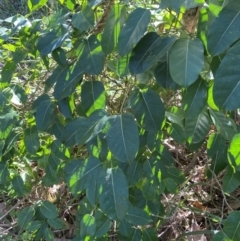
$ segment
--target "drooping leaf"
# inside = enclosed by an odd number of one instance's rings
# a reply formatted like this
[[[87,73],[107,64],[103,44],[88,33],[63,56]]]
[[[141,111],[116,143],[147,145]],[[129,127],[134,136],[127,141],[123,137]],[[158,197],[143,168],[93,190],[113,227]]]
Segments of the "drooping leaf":
[[[99,41],[95,35],[91,35],[89,38],[84,41],[83,46],[83,50],[78,60],[78,62],[84,71],[86,73],[90,75],[96,75],[101,73],[103,69],[104,65],[104,54],[102,51],[101,43]]]
[[[77,85],[78,84],[80,84],[82,79],[83,74],[83,70],[77,63],[73,65],[68,67],[69,68],[64,68],[61,74],[59,79],[57,79],[57,82],[55,86],[53,96],[58,100],[65,98],[69,96],[74,92]],[[53,76],[54,81],[55,80],[55,76]],[[56,75],[56,78],[58,78],[58,75]]]
[[[107,54],[111,53],[113,50],[117,45],[118,39],[120,32],[120,30],[126,17],[126,10],[125,6],[118,4],[113,6],[109,13],[104,27],[104,31],[103,31],[101,43],[103,51]]]
[[[171,37],[161,38],[158,34],[154,32],[150,32],[145,35],[137,44],[134,48],[129,62],[129,68],[131,73],[133,74],[137,74],[142,73],[151,67],[158,60],[163,56],[166,54],[166,53],[171,47],[175,41],[175,38]]]
[[[240,31],[239,27],[240,19],[240,2],[237,0],[232,0],[225,6],[218,16],[211,25],[208,32],[208,49],[209,51],[213,56],[218,55],[224,51],[233,43],[240,37]]]
[[[204,62],[204,57],[203,52],[204,50],[202,42],[198,39],[197,38],[193,40],[187,39],[180,39],[175,42],[171,49],[169,58],[170,72],[171,76],[176,83],[183,87],[187,87],[189,86],[196,81],[202,69]]]
[[[98,159],[94,157],[90,157],[84,161],[82,160],[75,160],[71,162],[66,166],[65,170],[67,182],[69,188],[74,195],[77,195],[77,193],[91,186],[97,179],[99,174],[102,169],[102,165]]]
[[[38,135],[38,131],[35,125],[28,128],[24,131],[24,143],[28,152],[31,154],[36,154],[40,146],[39,138]]]
[[[29,206],[31,207],[27,207],[20,211],[19,215],[18,213],[17,222],[18,224],[21,228],[26,227],[27,227],[29,223],[33,220],[35,214],[35,210],[34,210],[33,206]]]
[[[240,107],[239,93],[240,91],[240,84],[239,80],[240,76],[239,70],[240,64],[240,57],[238,54],[240,50],[240,42],[237,42],[227,53],[221,62],[221,63],[217,70],[214,83],[213,92],[214,101],[218,107],[223,108],[227,110],[234,110]],[[240,22],[240,18],[239,16],[239,20]]]
[[[236,126],[236,125],[233,120],[224,114],[220,112],[215,111],[210,109],[210,114],[213,122],[216,127],[218,132],[222,135],[224,139],[229,140],[231,140],[234,135],[235,134],[237,129]]]
[[[96,110],[105,108],[106,101],[106,97],[104,85],[99,81],[85,81],[82,86],[81,96],[82,106],[82,107],[88,117],[92,112],[94,112]]]
[[[40,131],[44,131],[48,129],[51,124],[53,118],[54,108],[54,104],[50,101],[47,100],[40,103],[37,108],[36,115],[36,125],[38,130]]]
[[[147,88],[141,90],[138,89],[134,90],[130,98],[131,109],[132,109],[134,115],[141,126],[145,129],[149,131],[155,132],[160,130],[164,117],[165,112],[163,104],[158,94],[152,90]]]
[[[125,24],[120,33],[118,41],[118,50],[120,55],[123,56],[127,54],[131,51],[133,47],[141,38],[144,34],[150,21],[151,14],[149,10],[141,8],[137,8],[130,14]]]
[[[122,220],[125,216],[127,212],[128,208],[128,187],[126,178],[123,173],[121,169],[117,167],[118,168],[110,168],[101,173],[101,177],[98,181],[99,189],[99,196],[100,206],[103,211],[110,219],[115,220]]]
[[[84,6],[80,12],[74,14],[72,20],[73,27],[79,29],[81,31],[86,31],[93,27],[94,25],[94,12],[91,7],[90,8],[87,4],[86,6]]]
[[[58,215],[58,211],[55,205],[51,203],[48,201],[42,201],[40,208],[40,211],[42,215],[48,219],[55,219]]]
[[[129,162],[129,163],[134,159],[139,147],[139,143],[138,130],[136,123],[132,115],[128,113],[124,113],[126,114],[112,116],[109,120],[110,126],[106,134],[106,138],[108,145],[109,148],[113,154],[119,161],[124,162]]]

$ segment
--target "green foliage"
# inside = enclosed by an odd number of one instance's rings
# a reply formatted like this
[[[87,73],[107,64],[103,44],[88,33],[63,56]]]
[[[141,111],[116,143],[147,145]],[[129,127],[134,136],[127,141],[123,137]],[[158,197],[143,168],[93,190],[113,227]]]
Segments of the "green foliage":
[[[239,187],[240,141],[239,125],[234,121],[232,111],[238,112],[240,106],[239,89],[240,49],[240,28],[239,19],[240,5],[238,0],[226,1],[217,1],[219,8],[213,11],[212,3],[203,6],[203,1],[161,1],[160,8],[149,1],[137,1],[133,4],[125,1],[90,1],[59,0],[59,7],[50,12],[46,16],[33,19],[33,13],[52,2],[45,0],[28,0],[27,4],[30,12],[27,16],[17,15],[3,20],[4,27],[0,27],[0,62],[2,66],[0,78],[0,184],[3,192],[8,193],[10,198],[27,198],[32,196],[36,187],[43,189],[66,184],[67,191],[71,193],[73,202],[77,203],[75,240],[101,240],[107,238],[108,232],[113,230],[123,240],[158,240],[158,229],[170,212],[161,202],[161,196],[177,194],[186,181],[183,172],[176,167],[173,156],[164,144],[164,140],[171,137],[176,144],[188,148],[188,152],[196,152],[202,148],[202,143],[207,142],[207,156],[212,161],[207,175],[209,179],[225,170],[222,182],[223,192],[230,193]],[[35,240],[54,240],[54,230],[65,229],[65,224],[60,217],[61,207],[61,197],[54,200],[44,195],[22,209],[16,216],[20,236],[28,235]],[[240,240],[239,221],[239,212],[232,212],[221,224],[224,229],[213,235],[212,240]],[[188,10],[198,6],[204,7],[200,13],[196,34],[188,31],[187,22],[180,17]],[[163,30],[159,30],[160,24],[164,24]]]

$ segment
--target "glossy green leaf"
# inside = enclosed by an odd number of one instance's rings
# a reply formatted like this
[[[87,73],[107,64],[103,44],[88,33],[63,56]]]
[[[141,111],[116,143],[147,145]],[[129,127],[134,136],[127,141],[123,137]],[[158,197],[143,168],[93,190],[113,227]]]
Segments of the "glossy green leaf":
[[[240,17],[240,4],[238,0],[232,0],[226,5],[220,13],[219,15],[211,25],[208,32],[208,49],[212,56],[218,55],[224,51],[233,43],[240,37],[240,31],[239,27]]]
[[[24,208],[23,211],[22,209],[18,215],[17,220],[18,225],[22,228],[24,227],[25,228],[27,227],[29,223],[33,220],[35,214],[35,210],[34,210],[33,206],[29,206],[31,207]]]
[[[223,108],[227,110],[234,110],[240,107],[240,103],[239,96],[240,88],[239,81],[240,75],[239,71],[240,63],[239,65],[240,57],[238,53],[240,50],[240,42],[237,42],[227,53],[223,59],[216,73],[215,78],[213,90],[213,94],[214,100],[216,104],[218,107]],[[239,20],[240,22],[240,18],[239,16]]]
[[[127,55],[121,58],[112,59],[107,62],[107,67],[112,71],[118,75],[119,77],[123,77],[129,74],[130,74],[128,67],[129,57],[129,55]]]
[[[75,160],[71,162],[66,166],[65,170],[67,183],[71,192],[75,195],[79,192],[89,187],[93,183],[98,180],[97,179],[99,174],[102,169],[102,165],[98,159],[94,157],[91,157],[87,159],[83,161],[84,160]]]
[[[203,109],[203,111],[198,114],[200,115],[194,116],[190,116],[192,115],[187,116],[185,122],[185,129],[186,135],[188,139],[188,142],[192,144],[201,142],[207,135],[210,129],[211,125],[211,120],[208,113],[207,109]]]
[[[54,94],[53,92],[54,97],[58,100],[65,98],[69,96],[74,92],[77,85],[81,83],[83,74],[83,70],[77,63],[67,68],[64,68],[62,72],[61,74],[60,72],[60,78],[58,79],[54,89]],[[58,75],[57,74],[55,79],[55,76],[51,77],[55,80],[56,79]]]
[[[99,81],[85,81],[82,86],[81,95],[82,107],[88,117],[93,111],[100,109],[104,109],[106,104],[106,95],[104,85]]]
[[[120,32],[120,30],[125,20],[126,16],[126,10],[125,6],[118,4],[117,4],[113,6],[109,13],[104,27],[104,31],[103,31],[101,43],[103,51],[107,54],[111,53],[117,45],[118,39]]]
[[[36,115],[36,125],[38,130],[40,131],[44,131],[48,129],[51,124],[53,116],[54,110],[54,104],[50,101],[47,100],[40,103],[37,108]]]
[[[120,33],[118,41],[119,41],[118,46],[118,50],[120,55],[123,56],[129,53],[137,42],[141,39],[145,32],[150,21],[151,15],[150,11],[146,9],[141,8],[137,8],[130,14],[125,24]]]
[[[31,154],[36,154],[40,146],[39,138],[38,135],[38,131],[35,125],[30,127],[26,129],[25,128],[24,135],[24,143],[28,152]]]
[[[145,35],[136,45],[133,50],[132,53],[129,63],[129,68],[131,73],[133,74],[137,74],[142,73],[151,67],[158,60],[167,53],[167,52],[171,47],[175,41],[175,38],[171,37],[161,38],[158,34],[154,32],[150,32]]]
[[[94,217],[88,214],[87,214],[85,215],[84,215],[81,221],[80,228],[81,232],[80,234],[82,238],[84,238],[89,235],[92,236],[95,234],[96,228],[96,222]]]
[[[130,98],[131,109],[139,124],[145,129],[153,132],[160,131],[161,126],[164,119],[165,112],[164,107],[159,95],[157,93],[150,89],[146,88],[147,89],[140,90],[138,89],[134,90]]]
[[[12,184],[15,191],[19,197],[23,197],[26,193],[26,188],[25,188],[23,180],[21,176],[18,175],[14,177],[12,181]]]
[[[240,147],[239,149],[240,145],[240,133],[237,133],[239,134],[234,135],[230,143],[230,145],[228,149],[228,159],[230,163],[231,164],[235,166],[239,166],[240,164]]]
[[[57,65],[63,66],[63,67],[67,65],[66,54],[64,50],[65,49],[59,48],[55,49],[52,53],[52,56],[54,60],[59,64]]]
[[[0,140],[2,139],[6,139],[10,134],[17,120],[17,113],[15,111],[11,110],[6,114],[0,115]]]
[[[132,186],[136,184],[140,179],[142,176],[142,163],[140,163],[140,161],[136,160],[138,161],[133,160],[129,165],[127,169],[127,180],[129,185]]]
[[[90,75],[96,75],[101,73],[104,67],[104,53],[102,52],[102,48],[100,43],[96,36],[95,35],[91,35],[89,38],[84,41],[83,45],[83,49],[82,53],[79,58],[78,62],[84,71],[86,73]]]
[[[99,196],[100,206],[102,210],[110,219],[117,220],[122,220],[125,216],[127,212],[128,208],[128,187],[126,178],[120,168],[110,168],[101,173],[101,177],[98,181],[99,187]]]
[[[177,124],[173,123],[169,126],[167,130],[170,136],[177,142],[183,144],[186,140],[186,135],[185,131],[182,126],[181,126]]]
[[[227,170],[223,178],[223,191],[229,193],[230,193],[237,189],[240,185],[240,175],[239,177],[240,172],[238,170],[237,172],[233,170],[233,169],[230,165],[229,167],[228,165]]]
[[[185,117],[189,116],[193,118],[198,116],[206,105],[207,101],[207,88],[204,80],[200,79],[197,81],[187,89],[184,92],[182,101],[182,105],[185,112]]]
[[[91,7],[90,7],[87,5],[82,8],[81,12],[79,12],[73,15],[72,19],[72,23],[73,27],[79,29],[81,31],[86,31],[93,27],[94,25],[94,12]]]
[[[72,114],[69,102],[69,98],[65,98],[58,101],[58,103],[59,111],[67,118],[72,118]]]
[[[223,231],[226,236],[233,241],[237,241],[240,240],[240,215],[239,217],[240,212],[238,211],[234,211],[230,213],[224,223]]]
[[[193,40],[187,39],[180,39],[176,41],[172,47],[170,54],[169,59],[170,72],[171,76],[176,83],[183,87],[187,87],[189,86],[196,81],[202,69],[204,62],[204,56],[203,54],[204,50],[202,42],[198,39],[197,38]]]
[[[167,119],[173,123],[179,124],[178,125],[183,127],[183,121],[185,117],[185,113],[184,112],[181,108],[174,106],[170,107],[166,110],[166,115]]]
[[[124,162],[128,162],[130,163],[135,157],[137,153],[139,146],[139,142],[138,129],[135,121],[132,115],[128,113],[124,113],[126,114],[112,116],[109,120],[110,126],[106,134],[106,138],[108,145],[109,148],[113,154],[119,161]]]
[[[16,71],[17,65],[13,62],[7,62],[4,66],[1,71],[0,86],[2,88],[8,86],[8,85],[10,82],[15,71]]]
[[[42,215],[48,219],[55,219],[58,215],[58,211],[55,205],[51,203],[48,201],[42,201],[40,208],[40,211]]]
[[[59,37],[55,31],[51,31],[53,32],[49,32],[44,36],[38,39],[37,47],[42,55],[47,55],[54,51],[56,49],[60,47],[61,47],[65,40],[69,37],[69,33],[66,33]]]
[[[125,217],[125,220],[134,225],[146,225],[152,222],[152,221],[149,215],[141,209],[136,207],[130,206],[132,207],[129,207],[127,214]]]
[[[227,140],[231,140],[234,135],[236,132],[236,125],[232,119],[228,117],[224,114],[220,112],[215,111],[210,109],[210,115],[214,124],[217,129],[218,133],[220,133],[223,137],[223,138]]]

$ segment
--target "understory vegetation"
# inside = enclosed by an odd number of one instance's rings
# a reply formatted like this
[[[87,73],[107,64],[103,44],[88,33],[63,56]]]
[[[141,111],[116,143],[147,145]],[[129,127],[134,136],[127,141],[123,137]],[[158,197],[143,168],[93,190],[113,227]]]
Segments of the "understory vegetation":
[[[0,5],[0,240],[69,240],[78,241],[83,240],[170,241],[240,241],[240,167],[240,84],[240,0],[139,0],[132,1],[118,0],[37,0],[15,1],[1,0]]]

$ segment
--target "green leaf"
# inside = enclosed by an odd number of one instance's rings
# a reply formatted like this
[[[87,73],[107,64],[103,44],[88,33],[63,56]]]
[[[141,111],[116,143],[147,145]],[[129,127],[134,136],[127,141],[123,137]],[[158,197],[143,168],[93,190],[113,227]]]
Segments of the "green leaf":
[[[161,126],[164,119],[165,112],[164,107],[159,95],[151,89],[146,88],[142,90],[136,89],[134,90],[130,98],[131,109],[132,109],[134,115],[141,126],[145,129],[151,132],[155,132],[160,131]]]
[[[127,179],[129,186],[133,186],[139,181],[142,176],[142,171],[143,173],[142,166],[142,165],[139,160],[135,161],[134,159],[130,164],[127,169]]]
[[[83,51],[78,60],[78,62],[84,71],[86,73],[90,75],[96,75],[101,73],[104,67],[104,53],[102,52],[102,48],[100,43],[96,36],[95,35],[91,35],[89,38],[84,41],[83,46]]]
[[[16,71],[17,65],[13,62],[7,62],[4,66],[1,72],[0,87],[1,88],[5,87],[6,85],[7,87],[10,82],[15,71]]]
[[[189,143],[194,144],[201,142],[207,135],[210,129],[211,125],[211,120],[208,113],[207,109],[203,109],[203,111],[196,116],[192,116],[190,115],[186,117],[185,124],[185,132]]]
[[[240,175],[239,177],[240,172],[238,170],[237,172],[233,170],[233,169],[230,165],[229,167],[228,165],[227,170],[223,178],[223,183],[222,188],[223,186],[223,191],[227,193],[230,193],[237,189],[240,185]]]
[[[85,215],[84,215],[81,221],[80,228],[81,232],[80,234],[82,238],[83,238],[89,235],[92,236],[95,234],[96,228],[96,222],[94,217],[88,214],[87,214]]]
[[[173,44],[175,42],[175,38],[171,37],[161,38],[158,34],[154,32],[150,32],[145,35],[137,44],[134,48],[129,62],[129,69],[132,74],[137,74],[142,73],[153,66],[153,64],[163,56],[164,56],[169,49]]]
[[[79,145],[82,145],[93,139],[95,137],[101,132],[105,125],[108,119],[106,115],[107,114],[105,111],[101,110],[98,110],[93,113],[87,118],[81,118],[82,120],[83,121],[79,122],[75,136],[76,143]]]
[[[182,105],[185,112],[185,116],[187,117],[188,116],[197,118],[197,117],[201,112],[206,105],[207,101],[207,88],[204,80],[200,79],[197,81],[187,89],[185,90],[182,99]]]
[[[23,197],[26,193],[26,188],[25,188],[23,180],[21,176],[18,175],[14,177],[12,181],[12,184],[15,191],[19,197]]]
[[[0,129],[0,140],[2,139],[6,139],[10,134],[17,120],[16,118],[17,114],[15,111],[11,110],[6,114],[4,115],[0,115],[0,124],[1,122]]]
[[[103,0],[88,0],[88,2],[89,6],[93,7],[101,3]]]
[[[73,27],[79,29],[81,31],[86,31],[93,27],[94,25],[94,12],[91,7],[90,7],[87,5],[83,7],[81,12],[79,12],[73,15],[72,19],[72,23]]]
[[[124,236],[125,237],[130,237],[134,230],[132,226],[134,226],[128,222],[124,219],[122,220],[121,221],[118,226],[118,230],[119,234]]]
[[[126,178],[123,173],[121,169],[117,167],[118,168],[110,168],[105,171],[101,173],[101,177],[98,181],[99,187],[99,196],[100,206],[102,210],[110,219],[115,220],[122,220],[125,216],[127,212],[128,208],[128,187]]]
[[[26,231],[28,232],[32,232],[36,231],[41,227],[42,223],[43,222],[37,221],[31,221],[27,226]]]
[[[132,115],[128,113],[124,113],[126,114],[112,116],[109,120],[110,126],[106,134],[106,138],[108,145],[109,148],[113,154],[119,161],[124,162],[128,162],[130,163],[135,157],[138,151],[139,146],[139,142],[138,129],[135,121]]]
[[[240,4],[238,0],[231,0],[223,9],[220,13],[219,15],[211,25],[208,32],[208,49],[212,56],[218,55],[224,51],[233,43],[240,37],[240,31],[239,27],[240,17]]]
[[[169,59],[170,72],[171,76],[176,83],[183,87],[187,87],[189,86],[196,81],[202,69],[204,62],[204,56],[203,54],[204,50],[202,42],[198,39],[197,38],[193,40],[187,39],[180,39],[176,41],[172,47],[170,54]]]
[[[54,89],[54,94],[53,92],[54,97],[58,100],[65,98],[71,95],[75,90],[77,85],[81,83],[83,75],[83,70],[76,62],[74,65],[67,67],[69,68],[64,68],[64,69],[61,74],[59,79],[57,79],[57,81],[56,85]],[[57,74],[55,78],[52,79],[58,78],[58,76]]]
[[[38,136],[38,131],[36,126],[35,125],[30,127],[26,129],[25,128],[24,135],[24,143],[28,152],[31,154],[36,154],[40,146],[40,144]]]
[[[216,73],[215,78],[213,90],[213,94],[214,100],[216,104],[218,107],[223,108],[227,110],[234,110],[240,107],[240,103],[239,96],[240,89],[239,80],[240,76],[239,69],[240,65],[239,60],[240,62],[240,57],[238,54],[240,50],[240,42],[237,42],[227,53],[223,59]]]
[[[186,140],[186,135],[185,131],[182,126],[178,125],[179,124],[172,123],[167,129],[168,132],[171,137],[177,142],[181,144],[183,144]]]
[[[8,165],[7,165],[4,163],[0,163],[0,184],[5,184],[9,175]]]
[[[92,184],[96,182],[100,172],[102,169],[102,165],[100,161],[96,158],[95,157],[91,157],[87,159],[83,161],[84,160],[75,160],[71,162],[66,166],[65,170],[67,183],[73,195],[77,195],[77,193],[91,186],[92,186]]]
[[[41,214],[48,219],[55,219],[58,215],[58,211],[55,205],[51,203],[48,201],[42,201],[41,203],[40,210]]]
[[[152,222],[152,221],[149,215],[141,209],[136,207],[130,206],[128,210],[128,212],[126,216],[125,215],[125,220],[134,225],[146,225]]]
[[[99,238],[106,234],[110,229],[112,225],[112,223],[110,219],[103,215],[102,214],[100,218],[96,218],[96,229],[95,236]]]
[[[239,134],[234,135],[229,146],[228,151],[228,157],[229,163],[235,166],[239,166],[240,164],[240,148],[239,150],[240,144],[240,133],[237,133]]]
[[[118,39],[120,32],[120,30],[126,17],[126,10],[125,6],[119,4],[115,4],[111,9],[109,13],[104,27],[104,31],[103,31],[101,43],[103,51],[107,54],[111,53],[117,45]]]
[[[146,200],[153,200],[153,201],[159,198],[159,194],[165,189],[162,188],[160,189],[156,181],[152,180],[147,180],[149,179],[145,178],[142,183],[142,189],[143,195]]]
[[[167,119],[173,123],[175,123],[182,127],[183,127],[183,121],[185,117],[185,113],[184,112],[181,108],[174,106],[170,107],[166,110],[166,115]]]
[[[104,86],[101,81],[85,81],[82,86],[81,95],[82,107],[88,117],[93,111],[100,109],[104,109],[106,104],[106,96]]]
[[[29,206],[31,207],[24,208],[23,211],[22,209],[18,215],[17,220],[18,225],[22,228],[26,228],[33,219],[35,214],[35,210],[34,210],[33,206]]]
[[[133,229],[133,232],[130,237],[129,240],[133,241],[137,241],[141,240],[141,235],[142,237],[141,231],[138,229]]]
[[[63,229],[65,226],[63,222],[60,218],[56,218],[54,219],[48,219],[47,221],[50,226],[55,229]]]
[[[142,240],[147,241],[158,241],[158,236],[156,230],[153,229],[155,228],[147,228],[142,230],[143,233]]]
[[[63,49],[59,47],[60,48],[55,49],[52,53],[52,56],[53,58],[58,64],[59,65],[63,67],[67,65],[66,54],[64,50],[65,49]]]
[[[237,131],[236,125],[231,118],[228,117],[224,114],[220,112],[215,111],[210,109],[210,114],[213,122],[217,129],[218,133],[220,133],[223,137],[223,138],[227,140],[231,140],[235,133],[236,133],[236,129]]]
[[[44,236],[46,241],[52,241],[54,238],[53,232],[47,227],[44,231]]]
[[[59,110],[64,116],[65,117],[70,119],[71,117],[72,119],[72,113],[69,102],[69,98],[65,98],[60,100],[59,100],[57,104],[58,104]]]
[[[54,105],[51,101],[47,100],[40,103],[37,108],[36,115],[36,125],[38,130],[41,131],[46,131],[49,127],[51,125],[54,111]]]
[[[178,188],[175,181],[173,179],[169,178],[165,178],[164,180],[163,178],[163,182],[167,190],[171,193],[176,194],[178,192]]]
[[[151,16],[151,12],[148,10],[141,8],[137,8],[130,14],[125,24],[120,33],[119,38],[118,50],[120,55],[123,56],[129,53],[132,49],[135,44],[141,39],[145,32],[150,21]]]
[[[173,0],[162,0],[160,3],[160,8],[162,9],[169,8],[177,12],[179,12],[181,7],[183,7],[183,5],[186,9],[198,7],[197,6],[200,4],[196,2],[198,1],[180,0],[177,1]]]
[[[39,38],[37,45],[37,47],[42,55],[44,56],[49,54],[55,50],[56,49],[60,47],[61,47],[65,40],[69,37],[69,33],[66,33],[59,37],[56,32],[57,31],[51,31],[53,32],[49,32],[44,36]]]
[[[13,95],[11,90],[8,86],[8,88],[6,88],[2,90],[0,90],[0,105],[1,105],[0,107],[1,109],[4,108],[5,105],[9,103]]]
[[[32,12],[44,6],[47,2],[47,0],[28,0],[27,5],[28,3],[28,7],[30,11],[31,12]]]
[[[230,213],[224,223],[223,231],[226,236],[233,241],[237,241],[240,240],[240,212],[238,211],[234,211]]]
[[[127,55],[121,58],[112,59],[107,62],[107,67],[112,71],[118,75],[119,77],[123,77],[131,73],[129,73],[128,65],[129,59],[129,55]]]

